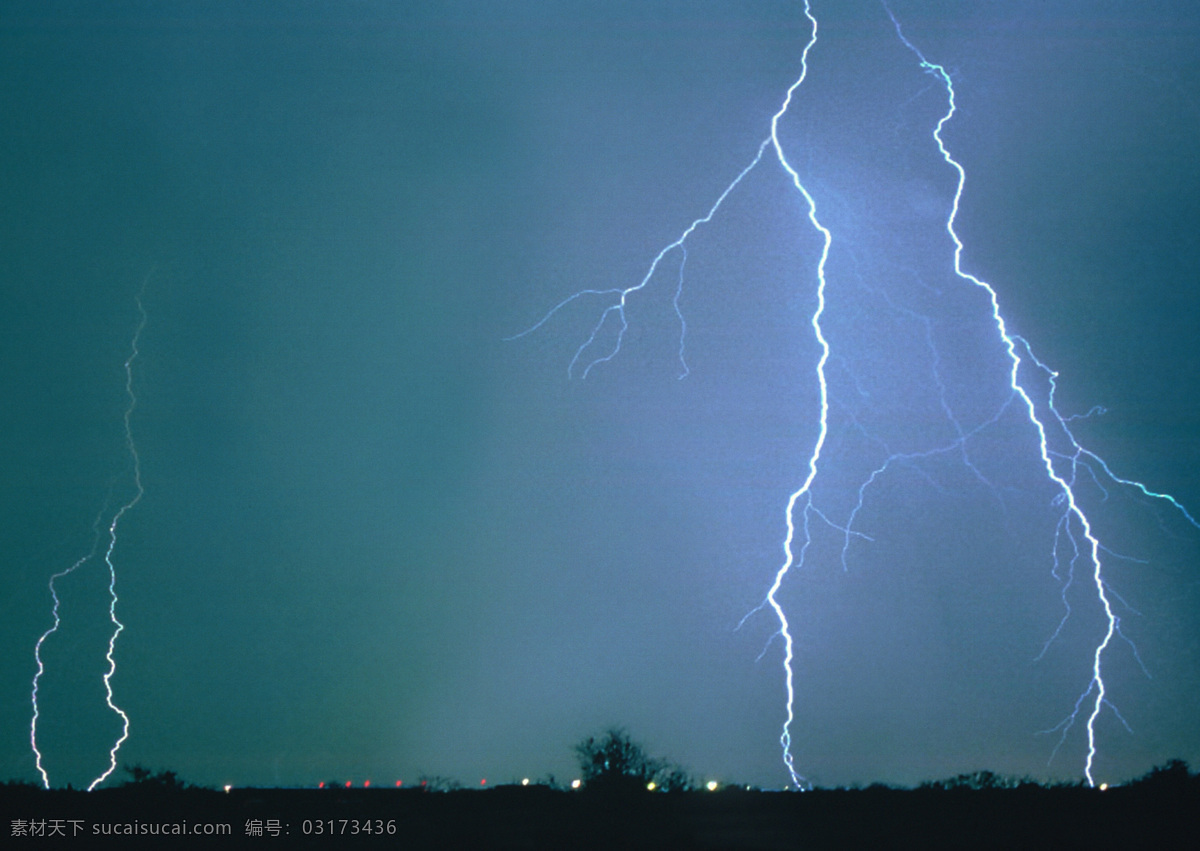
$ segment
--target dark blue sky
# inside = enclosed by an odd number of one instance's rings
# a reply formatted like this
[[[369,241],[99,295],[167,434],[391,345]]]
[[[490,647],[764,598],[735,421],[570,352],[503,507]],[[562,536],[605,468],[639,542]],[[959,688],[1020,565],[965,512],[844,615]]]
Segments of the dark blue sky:
[[[677,253],[629,304],[622,354],[581,380],[566,369],[608,301],[582,297],[529,337],[504,343],[576,290],[629,287],[752,159],[799,66],[810,29],[797,2],[471,2],[81,3],[0,3],[1,219],[0,448],[0,777],[34,779],[29,696],[36,638],[52,625],[48,579],[88,552],[97,511],[105,524],[134,491],[123,428],[125,364],[145,282],[132,423],[146,494],[121,521],[114,555],[121,622],[113,689],[132,726],[119,757],[206,783],[313,783],[325,779],[572,777],[572,744],[614,723],[699,775],[779,787],[787,782],[777,743],[785,712],[778,623],[756,608],[780,566],[786,498],[803,482],[819,423],[813,315],[820,241],[779,164],[765,159],[689,242],[683,295],[689,377],[678,381]],[[1082,721],[1061,741],[1052,733],[1087,686],[1102,619],[1084,561],[1065,592],[1073,613],[1056,639],[1070,564],[1051,571],[1061,504],[1039,464],[1035,431],[1006,391],[1008,365],[982,291],[954,277],[945,222],[956,180],[931,138],[946,92],[899,40],[879,3],[813,3],[821,34],[779,135],[833,236],[827,272],[829,435],[813,492],[813,545],[779,593],[796,636],[796,766],[814,783],[913,782],[982,768],[1049,778],[1079,778],[1085,761]],[[960,110],[943,135],[968,174],[958,225],[965,268],[995,285],[1006,320],[1059,375],[1056,402],[1064,417],[1107,408],[1071,428],[1117,472],[1200,509],[1196,334],[1200,308],[1200,19],[1189,2],[895,2],[908,38],[953,75]],[[1103,657],[1112,709],[1098,718],[1097,780],[1122,780],[1175,756],[1200,762],[1200,533],[1168,506],[1076,469],[1078,489],[1097,535],[1122,632]],[[108,574],[96,558],[61,582],[63,626],[44,645],[39,740],[53,784],[85,784],[105,769],[119,724],[104,704]],[[859,488],[890,453],[923,453],[954,441],[948,410],[973,439],[961,450],[888,466],[857,503]],[[1024,372],[1044,405],[1046,382]]]

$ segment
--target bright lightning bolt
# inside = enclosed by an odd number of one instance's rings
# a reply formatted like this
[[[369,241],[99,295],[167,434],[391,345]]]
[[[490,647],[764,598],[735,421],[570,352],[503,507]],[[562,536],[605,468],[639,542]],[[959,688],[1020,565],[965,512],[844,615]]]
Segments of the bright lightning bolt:
[[[881,2],[902,44],[916,56],[921,69],[935,78],[945,90],[947,106],[931,133],[942,158],[958,176],[944,228],[952,244],[952,269],[958,280],[984,291],[990,303],[990,316],[1007,358],[1007,396],[985,420],[965,429],[950,407],[941,375],[941,360],[932,339],[930,320],[880,295],[892,309],[923,325],[941,410],[955,433],[954,439],[924,451],[894,452],[852,419],[852,425],[867,439],[883,450],[886,459],[863,479],[845,524],[838,524],[815,504],[813,493],[829,431],[830,388],[827,370],[833,351],[822,325],[827,303],[827,267],[834,234],[818,218],[816,201],[788,159],[778,129],[809,72],[809,54],[817,43],[818,23],[808,0],[802,6],[811,31],[800,56],[800,71],[770,122],[770,132],[749,164],[730,182],[709,209],[655,256],[641,280],[626,288],[580,290],[557,304],[532,326],[508,339],[515,340],[539,330],[564,307],[586,296],[610,300],[568,364],[568,376],[587,377],[593,368],[618,356],[627,327],[626,307],[630,297],[648,286],[667,256],[678,250],[678,280],[673,303],[680,324],[679,345],[680,379],[689,374],[683,351],[686,326],[679,306],[689,239],[701,225],[710,223],[727,199],[770,150],[806,205],[808,222],[822,239],[815,271],[816,306],[808,322],[821,352],[814,370],[819,399],[817,435],[807,459],[805,480],[788,497],[784,514],[783,560],[761,604],[741,620],[769,607],[780,624],[775,636],[782,637],[786,706],[780,741],[784,764],[794,788],[805,789],[808,781],[797,771],[791,745],[796,699],[793,631],[778,596],[790,572],[803,566],[812,541],[813,518],[845,535],[840,558],[845,569],[851,538],[872,539],[853,527],[870,488],[896,464],[908,465],[948,453],[957,453],[968,470],[985,486],[993,487],[969,457],[968,442],[982,431],[994,426],[1018,399],[1036,436],[1040,467],[1059,494],[1053,502],[1062,510],[1055,530],[1052,553],[1053,575],[1060,582],[1066,613],[1046,645],[1054,643],[1071,612],[1067,596],[1078,560],[1085,557],[1105,627],[1091,651],[1090,675],[1070,714],[1050,732],[1061,732],[1060,745],[1075,722],[1085,716],[1087,751],[1083,772],[1088,784],[1095,786],[1096,723],[1106,706],[1123,725],[1125,719],[1109,700],[1103,664],[1115,637],[1125,639],[1113,601],[1126,605],[1106,583],[1101,555],[1105,550],[1076,493],[1077,478],[1082,471],[1103,491],[1100,478],[1138,490],[1144,497],[1167,502],[1198,530],[1200,523],[1171,495],[1155,492],[1140,482],[1116,476],[1104,460],[1078,443],[1069,424],[1080,417],[1062,415],[1055,406],[1056,373],[1038,359],[1026,339],[1009,331],[993,286],[962,268],[964,245],[955,229],[967,173],[946,147],[942,132],[957,112],[953,79],[943,66],[930,62],[908,38],[885,0]],[[600,336],[615,325],[611,347],[598,351]],[[1060,551],[1065,546],[1070,554],[1067,577],[1061,575]],[[1039,377],[1049,391],[1040,394],[1031,389],[1030,379]],[[1085,417],[1104,409],[1094,408]]]
[[[130,342],[130,353],[124,363],[125,391],[128,402],[123,415],[124,439],[132,462],[134,495],[116,510],[108,526],[108,542],[103,558],[107,569],[109,598],[108,615],[113,628],[107,643],[106,659],[108,667],[102,677],[106,706],[121,719],[121,732],[109,751],[109,767],[88,784],[87,790],[91,791],[109,777],[116,768],[118,751],[129,735],[130,720],[126,712],[116,704],[111,680],[116,671],[115,649],[118,638],[125,626],[117,617],[116,569],[112,558],[117,545],[118,527],[124,516],[139,503],[144,493],[141,477],[140,459],[133,436],[131,419],[138,402],[133,387],[133,364],[139,354],[139,341],[148,319],[142,301],[142,295],[152,270],[143,283],[142,291],[134,298],[140,318]],[[53,575],[48,583],[53,602],[51,627],[40,636],[35,646],[35,659],[37,667],[32,686],[32,718],[30,730],[30,743],[35,755],[36,766],[45,787],[50,788],[49,774],[43,764],[43,755],[38,746],[38,723],[39,717],[38,690],[45,668],[41,653],[44,644],[51,635],[55,634],[61,624],[60,603],[55,583],[79,569],[95,556],[99,543],[100,515],[93,526],[95,534],[91,551],[69,567]]]
[[[790,105],[793,94],[806,78],[808,70],[808,54],[817,41],[818,25],[806,0],[805,14],[811,24],[811,35],[801,55],[801,74],[789,89],[781,107],[772,118],[770,139],[778,159],[807,203],[809,219],[813,227],[821,233],[823,241],[817,269],[817,307],[811,318],[811,326],[822,351],[816,369],[820,398],[819,425],[818,436],[809,459],[807,476],[800,488],[790,495],[785,512],[787,530],[783,545],[784,559],[767,594],[767,601],[779,620],[780,632],[784,640],[784,664],[787,699],[786,717],[780,738],[784,763],[796,788],[803,788],[808,784],[796,771],[791,750],[791,726],[794,720],[794,701],[793,640],[786,615],[776,596],[785,578],[794,565],[801,564],[809,542],[809,515],[812,510],[811,487],[817,476],[819,459],[828,433],[828,386],[825,369],[830,353],[830,346],[822,331],[820,321],[825,309],[826,267],[833,236],[817,219],[815,201],[787,160],[778,137],[778,124]],[[800,500],[804,501],[804,543],[797,558],[792,549],[795,534],[795,507]]]
[[[803,789],[808,783],[796,770],[791,750],[791,726],[794,721],[794,702],[793,639],[787,617],[776,596],[791,569],[801,564],[809,542],[809,514],[816,512],[811,500],[811,488],[817,476],[819,459],[828,433],[828,387],[825,370],[830,354],[830,346],[822,331],[821,318],[825,309],[825,269],[832,243],[832,234],[818,219],[815,201],[788,160],[779,137],[779,123],[790,107],[794,94],[807,78],[809,53],[817,42],[818,26],[809,2],[805,0],[804,13],[810,25],[810,36],[800,56],[801,73],[788,89],[781,105],[770,121],[770,134],[760,145],[754,158],[726,187],[706,214],[692,222],[675,241],[665,247],[656,255],[642,279],[631,287],[577,292],[555,306],[529,329],[506,339],[519,339],[539,329],[563,307],[586,295],[615,297],[615,302],[606,308],[568,365],[568,375],[573,375],[578,364],[595,342],[601,331],[610,321],[619,323],[615,341],[610,351],[594,356],[581,371],[584,379],[595,366],[612,360],[618,353],[628,325],[625,310],[628,298],[648,285],[664,258],[677,248],[680,253],[679,280],[674,303],[681,325],[679,355],[682,379],[688,374],[684,353],[685,324],[677,305],[683,281],[683,266],[686,259],[686,242],[700,225],[710,222],[727,198],[762,160],[769,147],[807,205],[809,222],[822,236],[822,247],[817,265],[817,307],[811,318],[811,327],[822,350],[816,370],[820,401],[819,432],[809,459],[807,478],[789,498],[785,513],[787,531],[783,543],[784,559],[766,596],[764,605],[769,605],[779,620],[779,634],[783,639],[787,715],[780,737],[784,762],[793,784]],[[798,554],[793,549],[796,534],[796,505],[804,502],[803,527],[805,540]]]

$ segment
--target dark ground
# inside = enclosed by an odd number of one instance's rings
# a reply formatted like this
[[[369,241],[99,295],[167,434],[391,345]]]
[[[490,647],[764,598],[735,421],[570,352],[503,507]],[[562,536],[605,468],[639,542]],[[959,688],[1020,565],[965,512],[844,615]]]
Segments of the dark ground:
[[[534,849],[667,848],[734,849],[913,847],[1077,848],[1193,847],[1200,822],[1200,783],[1196,776],[1162,770],[1134,784],[1104,791],[1075,787],[972,788],[964,783],[908,790],[874,787],[861,790],[817,790],[802,794],[728,789],[712,792],[618,795],[562,791],[542,786],[502,786],[484,790],[428,792],[417,789],[237,789],[227,792],[143,782],[89,793],[9,784],[0,788],[4,847],[268,848],[479,848]],[[185,823],[189,831],[201,825],[227,825],[224,836],[145,835]],[[115,824],[143,835],[105,836]]]

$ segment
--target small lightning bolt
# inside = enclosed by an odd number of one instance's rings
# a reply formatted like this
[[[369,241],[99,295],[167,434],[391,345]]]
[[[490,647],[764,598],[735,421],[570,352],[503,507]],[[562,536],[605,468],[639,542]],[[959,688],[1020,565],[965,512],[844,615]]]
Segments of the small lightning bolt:
[[[40,652],[46,640],[57,631],[61,623],[60,611],[60,600],[57,594],[56,583],[61,579],[73,573],[94,556],[99,545],[101,515],[98,515],[93,525],[93,540],[91,550],[69,567],[53,575],[49,581],[49,589],[53,600],[52,611],[53,625],[40,636],[35,645],[35,658],[37,670],[33,679],[31,696],[32,708],[32,717],[30,731],[30,741],[35,757],[35,763],[45,788],[50,789],[49,777],[43,765],[43,755],[38,747],[37,738],[38,721],[40,716],[38,699],[39,683],[46,669]]]
[[[123,417],[125,443],[132,462],[134,495],[115,511],[107,529],[108,541],[103,558],[108,574],[109,618],[113,628],[107,644],[106,660],[109,666],[103,675],[106,706],[121,719],[121,732],[109,751],[109,767],[86,787],[89,792],[107,779],[116,768],[117,753],[129,734],[130,720],[126,712],[115,703],[112,682],[116,669],[115,649],[118,638],[125,626],[117,617],[116,569],[112,558],[117,545],[118,527],[125,515],[139,503],[144,493],[140,468],[140,459],[132,433],[132,417],[138,401],[133,389],[133,364],[139,354],[139,341],[148,319],[142,300],[146,285],[154,269],[147,275],[135,300],[140,318],[131,340],[130,353],[124,363],[125,390],[128,401]],[[39,682],[45,671],[41,651],[46,640],[57,631],[61,623],[60,606],[56,583],[80,568],[94,557],[99,546],[100,514],[92,526],[95,533],[91,551],[69,567],[53,575],[48,583],[53,602],[51,627],[40,636],[35,646],[36,671],[32,686],[32,715],[30,738],[37,769],[46,788],[50,788],[50,780],[37,739],[39,714],[38,693]]]
[[[568,366],[568,376],[573,377],[577,367],[584,355],[595,343],[603,328],[611,321],[619,323],[613,347],[606,353],[596,356],[583,367],[580,377],[586,378],[593,368],[614,358],[619,352],[628,324],[625,310],[628,298],[648,285],[666,256],[677,249],[680,253],[678,280],[673,306],[680,323],[680,340],[679,344],[680,380],[690,373],[685,357],[686,324],[679,303],[684,277],[683,272],[686,261],[686,241],[699,226],[710,222],[729,195],[758,164],[774,138],[763,140],[753,159],[724,190],[706,214],[692,222],[678,239],[666,246],[655,256],[643,278],[636,284],[626,288],[589,289],[576,292],[553,307],[536,323],[520,333],[504,338],[505,342],[517,340],[538,330],[567,305],[585,296],[614,296],[616,301],[604,310],[585,341],[580,345]]]

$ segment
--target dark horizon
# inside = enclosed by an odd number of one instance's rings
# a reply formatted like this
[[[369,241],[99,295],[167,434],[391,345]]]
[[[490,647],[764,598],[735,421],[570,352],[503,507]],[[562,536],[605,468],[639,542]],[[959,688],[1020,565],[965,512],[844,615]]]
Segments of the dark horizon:
[[[1039,789],[1046,790],[1080,789],[1099,793],[1123,788],[1167,786],[1200,795],[1200,771],[1195,771],[1182,759],[1170,759],[1123,783],[1107,783],[1089,786],[1084,778],[1046,782],[1027,776],[1004,775],[985,769],[937,778],[929,778],[912,784],[854,783],[842,786],[761,787],[731,779],[719,782],[692,775],[686,788],[664,789],[639,786],[615,792],[600,785],[591,788],[578,770],[566,778],[550,774],[496,781],[486,778],[473,782],[440,775],[420,776],[410,781],[394,782],[386,780],[329,778],[309,784],[279,785],[216,785],[193,782],[171,769],[124,765],[95,790],[63,786],[47,788],[38,781],[0,780],[0,793],[22,791],[78,793],[123,790],[149,796],[190,792],[225,793],[259,790],[331,792],[410,792],[434,794],[512,789],[539,790],[607,796],[681,794],[745,793],[786,793],[800,795],[810,792],[869,791],[921,792],[934,790],[992,792]]]
[[[907,791],[880,787],[786,793],[732,789],[654,793],[553,790],[545,787],[508,787],[430,792],[419,789],[232,789],[224,791],[157,785],[152,781],[89,793],[0,786],[0,804],[22,818],[11,820],[12,836],[88,836],[92,843],[114,838],[125,846],[141,837],[150,842],[198,842],[197,836],[217,836],[224,846],[286,838],[289,847],[326,846],[335,836],[340,843],[398,841],[407,847],[470,848],[499,843],[529,848],[789,847],[800,841],[814,847],[917,845],[923,847],[1138,846],[1168,847],[1185,841],[1195,831],[1191,814],[1200,795],[1200,777],[1174,765],[1123,788],[1008,786],[962,782]],[[43,818],[46,808],[70,817]]]

